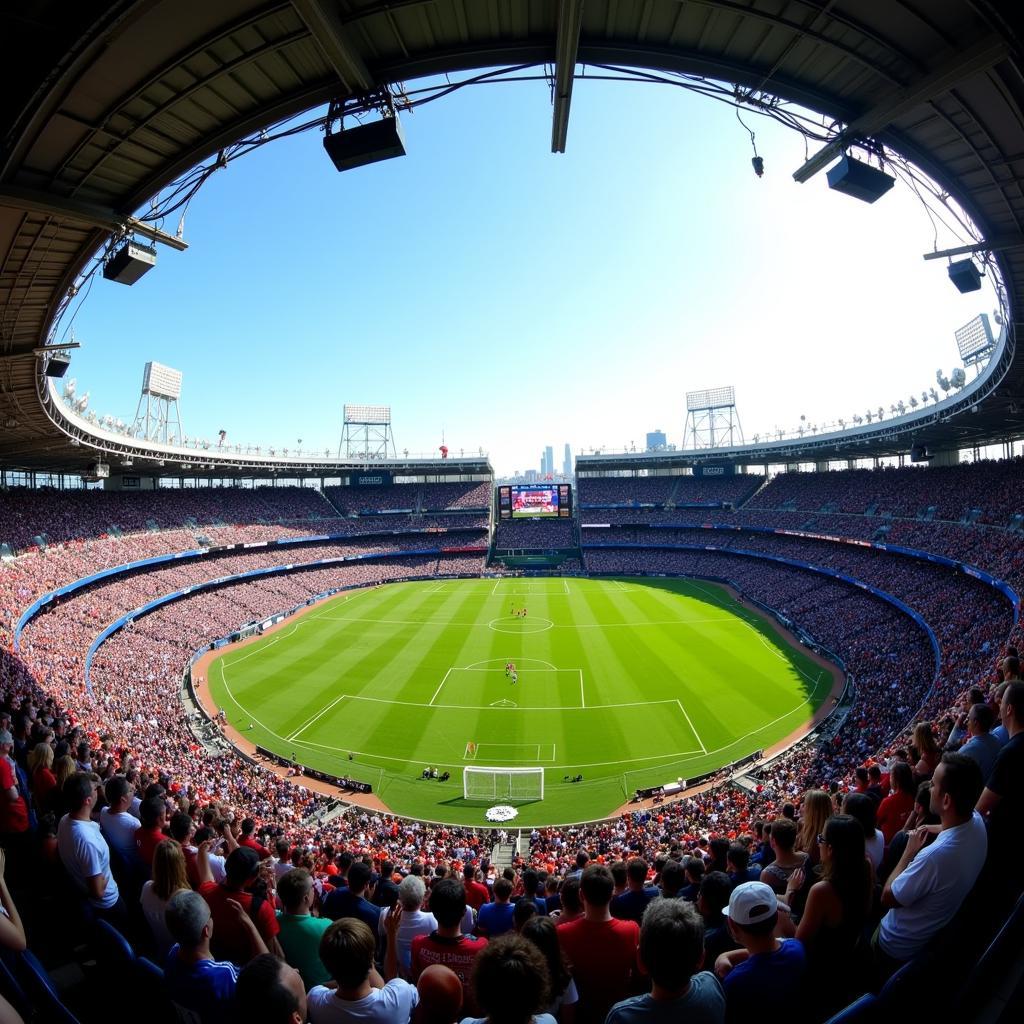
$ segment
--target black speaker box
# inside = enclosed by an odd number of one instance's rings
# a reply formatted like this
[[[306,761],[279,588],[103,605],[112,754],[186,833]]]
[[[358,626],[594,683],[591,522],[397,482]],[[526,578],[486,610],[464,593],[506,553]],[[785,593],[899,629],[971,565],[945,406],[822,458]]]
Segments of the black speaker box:
[[[342,171],[384,160],[405,155],[406,151],[400,123],[397,117],[387,117],[360,125],[325,136],[323,141],[324,147],[338,171]]]

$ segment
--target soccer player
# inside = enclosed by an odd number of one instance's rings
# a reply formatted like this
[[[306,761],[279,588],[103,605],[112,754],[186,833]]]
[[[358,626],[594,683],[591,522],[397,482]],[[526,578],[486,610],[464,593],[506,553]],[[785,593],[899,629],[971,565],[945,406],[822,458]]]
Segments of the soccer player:
[[[510,674],[511,667],[511,663],[506,663],[505,668],[505,674],[506,678],[508,678]]]
[[[511,675],[511,679],[512,685],[516,685],[518,682],[518,678],[517,671],[513,670]]]

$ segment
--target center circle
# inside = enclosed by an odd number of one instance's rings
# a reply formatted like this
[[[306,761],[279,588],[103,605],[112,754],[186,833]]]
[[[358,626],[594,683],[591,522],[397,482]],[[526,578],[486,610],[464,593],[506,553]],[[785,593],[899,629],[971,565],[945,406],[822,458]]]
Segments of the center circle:
[[[533,617],[507,619],[501,618],[492,619],[488,624],[489,628],[497,632],[515,634],[527,634],[545,631],[553,627],[553,622],[547,618],[533,616]]]

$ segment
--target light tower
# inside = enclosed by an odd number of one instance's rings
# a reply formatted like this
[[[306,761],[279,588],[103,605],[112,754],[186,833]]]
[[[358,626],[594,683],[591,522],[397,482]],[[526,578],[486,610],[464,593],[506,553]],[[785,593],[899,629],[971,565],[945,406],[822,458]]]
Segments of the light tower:
[[[693,449],[727,447],[745,443],[735,402],[735,387],[729,386],[686,393],[687,416],[684,431],[684,447]]]
[[[397,457],[391,427],[391,408],[386,406],[344,405],[343,410],[343,428],[338,451],[338,458],[344,457],[348,459],[384,459]]]
[[[183,440],[183,435],[178,404],[181,392],[182,372],[152,361],[145,364],[142,389],[132,430],[132,436],[166,444],[173,443],[174,439]]]

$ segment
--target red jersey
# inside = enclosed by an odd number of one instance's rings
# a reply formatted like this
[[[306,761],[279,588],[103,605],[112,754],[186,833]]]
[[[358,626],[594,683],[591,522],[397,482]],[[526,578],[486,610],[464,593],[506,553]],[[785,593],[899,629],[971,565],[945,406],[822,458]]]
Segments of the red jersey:
[[[464,885],[467,904],[471,906],[475,911],[479,911],[480,907],[490,899],[490,894],[487,886],[475,881],[465,881]]]
[[[246,836],[238,839],[238,845],[242,847],[246,847],[255,851],[258,855],[260,860],[268,859],[271,855],[271,852],[250,836]]]
[[[249,916],[253,917],[252,910],[253,894],[245,890],[229,888],[223,884],[209,882],[201,885],[199,891],[209,905],[214,922],[214,929],[211,946],[215,958],[219,960],[230,960],[238,966],[244,966],[253,956],[250,939],[237,920],[235,913],[227,904],[227,900],[233,899],[240,903]],[[261,936],[267,944],[280,930],[274,910],[273,901],[269,898],[262,901],[254,920]]]
[[[580,918],[557,929],[559,942],[571,965],[572,975],[579,992],[577,1016],[578,1024],[602,1024],[613,1004],[631,995],[631,984],[636,967],[640,928],[634,921],[619,920],[595,921]]]
[[[11,760],[6,756],[0,755],[0,788],[5,794],[14,787],[18,790],[18,797],[12,802],[7,801],[6,796],[0,800],[0,832],[9,833],[17,833],[26,832],[29,827],[28,809],[24,794],[21,793],[17,773]]]
[[[168,837],[160,829],[148,829],[141,827],[134,832],[136,850],[140,861],[148,867],[152,867],[156,847]]]
[[[436,931],[426,935],[413,937],[411,949],[412,979],[414,983],[425,968],[434,964],[441,964],[452,970],[462,982],[465,998],[463,1013],[472,1016],[476,1009],[472,1001],[471,979],[473,964],[477,955],[487,944],[486,938],[461,935],[456,938],[441,937]]]

